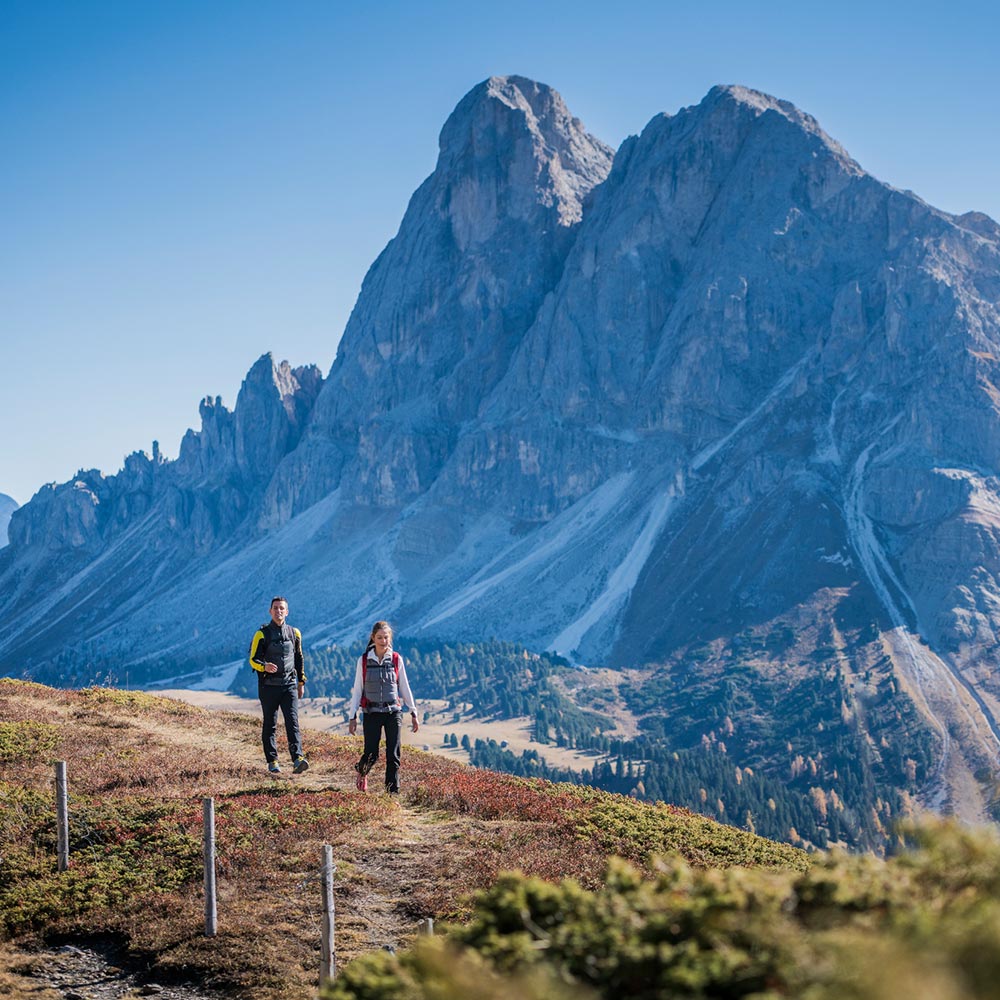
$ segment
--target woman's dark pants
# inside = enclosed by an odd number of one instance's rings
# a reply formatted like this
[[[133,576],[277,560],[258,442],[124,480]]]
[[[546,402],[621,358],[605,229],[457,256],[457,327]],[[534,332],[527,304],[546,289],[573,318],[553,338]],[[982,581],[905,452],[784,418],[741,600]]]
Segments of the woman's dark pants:
[[[366,774],[378,760],[381,735],[384,728],[386,741],[386,758],[385,789],[391,793],[399,793],[399,770],[401,754],[402,712],[365,712],[362,717],[364,740],[364,752],[358,764],[359,773]]]
[[[289,750],[293,761],[302,756],[302,751],[297,711],[297,691],[295,686],[270,686],[259,683],[258,691],[263,713],[262,740],[264,755],[268,762],[277,760],[278,754],[276,739],[276,729],[277,715],[280,708],[283,715]]]

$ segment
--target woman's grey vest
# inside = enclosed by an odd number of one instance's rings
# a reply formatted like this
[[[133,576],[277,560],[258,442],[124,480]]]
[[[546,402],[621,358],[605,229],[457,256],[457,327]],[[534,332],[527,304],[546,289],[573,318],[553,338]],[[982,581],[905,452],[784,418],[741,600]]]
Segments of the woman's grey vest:
[[[396,707],[399,699],[397,672],[394,665],[394,657],[392,651],[388,650],[380,662],[372,651],[366,656],[364,675],[364,696],[368,706],[374,709]]]

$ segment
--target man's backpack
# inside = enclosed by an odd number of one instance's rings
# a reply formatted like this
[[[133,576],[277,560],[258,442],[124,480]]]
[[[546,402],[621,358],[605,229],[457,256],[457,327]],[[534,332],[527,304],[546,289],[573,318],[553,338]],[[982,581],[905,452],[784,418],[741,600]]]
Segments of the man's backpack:
[[[360,706],[362,710],[368,707],[369,702],[364,693],[367,674],[367,651],[363,654],[362,661],[362,693],[360,701]],[[392,663],[394,670],[397,690],[398,690],[400,666],[400,656],[396,651],[392,651]]]

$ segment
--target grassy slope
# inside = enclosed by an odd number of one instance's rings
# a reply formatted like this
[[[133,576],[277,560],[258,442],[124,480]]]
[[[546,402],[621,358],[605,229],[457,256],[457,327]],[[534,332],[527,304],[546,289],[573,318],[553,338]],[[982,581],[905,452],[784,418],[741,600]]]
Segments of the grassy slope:
[[[111,933],[124,935],[133,954],[153,964],[159,976],[190,976],[251,997],[300,997],[315,992],[319,948],[319,865],[323,843],[333,844],[336,859],[337,964],[388,945],[405,943],[423,916],[460,923],[470,916],[468,893],[493,885],[501,871],[515,869],[553,881],[570,876],[592,890],[601,887],[611,853],[643,863],[650,852],[678,852],[695,866],[722,868],[735,865],[804,870],[807,858],[794,849],[668,806],[652,806],[604,793],[475,770],[421,751],[404,750],[403,793],[398,799],[355,792],[352,768],[361,740],[310,732],[307,743],[313,767],[306,775],[270,778],[261,765],[258,721],[244,715],[215,713],[148,695],[99,689],[65,691],[0,679],[0,937],[25,947],[44,939]],[[201,855],[202,801],[204,795],[216,798],[220,935],[204,938]],[[72,861],[69,873],[56,873],[52,769],[54,760],[67,760],[70,786]]]

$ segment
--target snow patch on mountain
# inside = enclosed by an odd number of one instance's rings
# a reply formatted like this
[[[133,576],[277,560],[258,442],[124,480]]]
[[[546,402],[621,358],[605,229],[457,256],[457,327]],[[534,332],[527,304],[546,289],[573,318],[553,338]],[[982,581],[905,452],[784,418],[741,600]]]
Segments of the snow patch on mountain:
[[[565,628],[550,644],[548,648],[561,655],[573,656],[583,643],[584,638],[591,629],[607,616],[618,614],[623,608],[669,517],[675,496],[674,491],[667,491],[654,499],[645,525],[623,560],[611,573],[603,590],[589,605],[583,614]]]
[[[952,749],[951,731],[957,720],[973,733],[989,757],[996,761],[1000,738],[997,721],[980,696],[952,665],[947,663],[919,639],[923,633],[916,604],[894,568],[865,509],[865,476],[878,440],[863,450],[855,463],[849,484],[845,513],[851,541],[869,581],[878,595],[893,625],[890,635],[898,662],[913,686],[913,693],[922,704],[925,713],[938,731],[941,747],[928,799],[931,808],[941,809],[947,801],[948,789],[946,781]],[[899,422],[897,416],[882,431],[883,435]]]
[[[418,626],[421,630],[431,630],[514,577],[530,578],[537,583],[551,570],[552,560],[564,551],[582,535],[592,535],[595,524],[604,523],[619,505],[634,476],[624,474],[611,478],[527,541],[513,547],[473,576],[468,585],[431,612]]]
[[[151,691],[180,688],[195,691],[211,691],[224,692],[229,690],[240,669],[249,669],[247,659],[241,659],[216,667],[194,672],[172,676],[147,685],[145,689]]]

